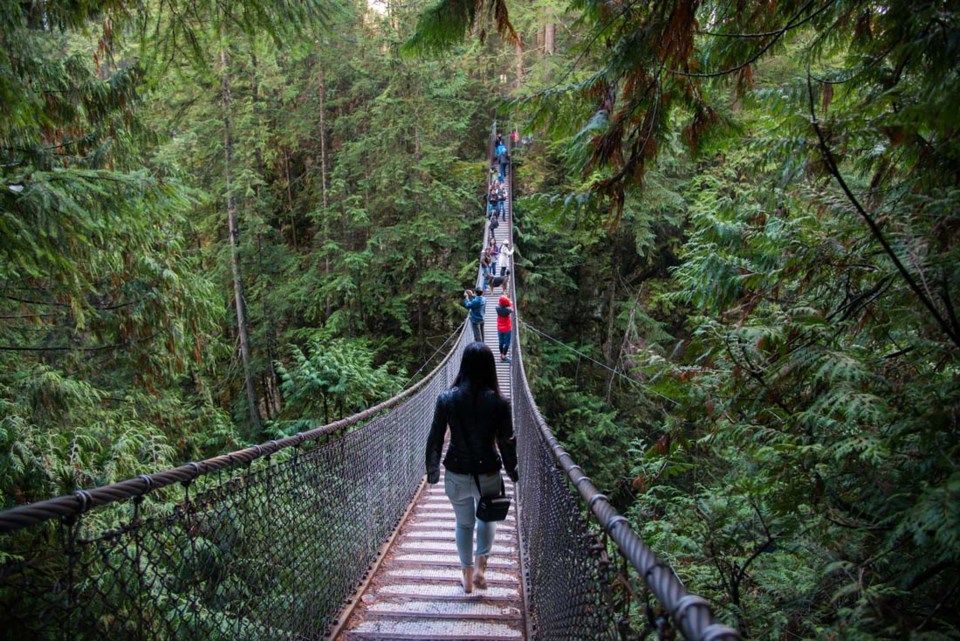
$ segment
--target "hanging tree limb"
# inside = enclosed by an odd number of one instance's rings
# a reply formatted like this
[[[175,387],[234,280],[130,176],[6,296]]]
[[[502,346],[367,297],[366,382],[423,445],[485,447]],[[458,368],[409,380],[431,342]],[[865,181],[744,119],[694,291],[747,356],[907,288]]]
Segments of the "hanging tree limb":
[[[64,303],[56,301],[44,301],[29,299],[8,295],[0,295],[1,298],[25,304],[47,306],[51,306],[68,308],[73,307],[68,303]],[[145,299],[141,298],[131,301],[107,305],[96,305],[90,304],[89,307],[93,309],[105,311],[114,310],[138,305],[144,302]]]
[[[800,18],[815,2],[811,0],[793,15],[781,29],[765,34],[753,34],[759,38],[770,36],[771,40],[760,48],[757,52],[744,62],[730,68],[714,72],[686,72],[674,69],[669,70],[670,74],[693,78],[712,78],[725,76],[740,70],[754,63],[764,54],[784,35],[789,31],[803,25],[822,13],[833,4],[833,0],[829,1],[805,18]],[[726,34],[708,34],[717,36]]]
[[[813,92],[812,76],[808,68],[807,79],[809,109],[811,124],[817,136],[819,149],[828,171],[836,181],[848,200],[866,223],[871,233],[894,264],[897,270],[924,307],[929,311],[941,329],[950,339],[956,347],[960,347],[960,332],[948,322],[934,303],[926,294],[892,248],[879,226],[852,192],[843,177],[827,141],[816,114]],[[953,309],[948,309],[949,315],[954,316]]]

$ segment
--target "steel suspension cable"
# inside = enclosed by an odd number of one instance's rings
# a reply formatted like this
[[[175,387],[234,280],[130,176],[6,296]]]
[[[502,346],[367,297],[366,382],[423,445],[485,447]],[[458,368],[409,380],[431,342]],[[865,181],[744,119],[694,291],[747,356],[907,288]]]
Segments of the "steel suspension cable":
[[[447,345],[451,340],[459,336],[464,329],[465,321],[453,331],[423,364],[423,365],[410,376],[405,383],[404,387],[408,386],[415,379],[418,374],[424,370],[427,366]]]
[[[576,354],[580,357],[615,375],[628,381],[644,391],[657,396],[673,404],[677,404],[677,401],[658,392],[634,378],[629,376],[617,369],[611,368],[605,364],[576,349],[554,337],[533,326],[528,322],[524,322],[524,327],[560,346]]]

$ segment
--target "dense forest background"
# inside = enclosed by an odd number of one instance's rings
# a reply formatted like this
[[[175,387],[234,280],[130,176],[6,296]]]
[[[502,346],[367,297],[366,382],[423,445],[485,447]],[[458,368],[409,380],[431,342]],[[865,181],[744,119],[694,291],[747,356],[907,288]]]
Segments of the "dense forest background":
[[[464,318],[457,294],[476,272],[487,134],[492,118],[529,139],[515,154],[517,266],[525,363],[540,408],[577,460],[691,588],[752,639],[960,639],[959,301],[960,13],[948,2],[607,2],[355,3],[168,0],[142,3],[7,2],[0,9],[0,479],[7,507],[110,482],[328,422],[396,393],[429,362]]]

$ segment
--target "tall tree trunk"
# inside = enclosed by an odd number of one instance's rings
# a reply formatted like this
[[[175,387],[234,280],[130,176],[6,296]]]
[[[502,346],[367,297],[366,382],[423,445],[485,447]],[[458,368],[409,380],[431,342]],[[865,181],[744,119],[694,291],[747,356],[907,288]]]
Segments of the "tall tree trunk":
[[[276,325],[268,296],[262,296],[261,303],[267,328],[266,342],[267,350],[267,374],[264,389],[266,393],[264,408],[266,417],[270,419],[279,414],[280,406],[278,379],[275,367],[276,353]],[[254,52],[252,57],[253,79],[253,109],[256,131],[262,131],[262,101],[259,83],[259,73],[258,60]],[[259,179],[255,188],[256,196],[256,208],[259,215],[262,203],[262,187],[265,181],[265,165],[263,157],[263,150],[259,144],[255,148],[256,171]],[[266,278],[263,258],[263,217],[258,215],[258,231],[257,235],[259,275]],[[255,51],[255,44],[251,38],[251,49]]]
[[[516,75],[514,87],[515,91],[519,89],[523,81],[524,75],[523,56],[524,52],[522,43],[518,36],[518,38],[515,44],[515,61]]]
[[[328,205],[328,164],[326,139],[325,98],[326,91],[325,72],[321,64],[319,75],[319,125],[320,129],[319,133],[321,156],[321,181],[322,203],[325,210]]]
[[[266,345],[268,362],[267,367],[266,403],[265,407],[267,419],[272,418],[280,413],[281,405],[281,400],[279,391],[278,378],[275,367],[277,335],[276,324],[268,297],[264,296],[262,300],[264,319],[267,325]],[[259,231],[257,236],[258,250],[258,264],[259,274],[266,279],[266,269],[263,258],[263,236]]]
[[[605,399],[609,405],[612,392],[612,387],[615,377],[615,372],[622,359],[634,326],[637,304],[635,303],[631,308],[630,318],[622,340],[620,344],[620,348],[615,361],[611,366],[614,371],[610,372],[607,383]]]
[[[325,71],[321,60],[319,74],[319,130],[321,158],[321,188],[323,215],[322,227],[324,240],[329,239],[330,231],[330,226],[329,222],[330,214],[328,210],[329,201],[328,186],[328,164],[326,138],[325,97],[326,92]],[[332,303],[329,293],[325,298],[325,318],[329,318],[332,313]],[[329,253],[324,255],[324,276],[329,276],[331,267]]]
[[[419,125],[414,125],[414,140],[415,144],[414,155],[415,161],[418,167],[417,171],[417,175],[420,180],[429,180],[429,175],[419,169],[419,164],[422,160],[422,146]],[[421,357],[427,352],[426,346],[425,331],[422,312],[422,305],[417,305],[417,321],[418,347]],[[420,197],[421,189],[415,189],[415,216],[419,216],[420,210]],[[418,247],[417,254],[418,265],[422,265],[420,254],[422,250]],[[414,270],[414,278],[417,278],[420,270]],[[413,282],[413,291],[417,290],[417,283]],[[415,122],[420,123],[420,118],[416,117]]]
[[[287,208],[290,219],[292,240],[293,246],[295,252],[299,251],[296,224],[296,218],[293,210],[292,189],[292,182],[290,170],[289,155],[289,149],[284,147],[284,160],[286,184]]]
[[[419,338],[419,356],[418,360],[422,361],[426,357],[427,353],[425,334],[425,329],[423,311],[423,304],[416,304],[417,316],[417,330]]]
[[[613,367],[614,341],[614,334],[616,314],[616,282],[617,278],[616,263],[615,258],[612,262],[612,271],[607,293],[608,316],[607,323],[607,332],[604,349],[607,365]]]
[[[548,55],[552,55],[556,53],[555,40],[555,24],[551,22],[546,24],[544,27],[544,53]]]
[[[257,397],[250,365],[250,345],[240,266],[236,199],[233,192],[232,177],[232,155],[233,147],[231,114],[232,98],[229,69],[229,61],[225,43],[221,43],[221,56],[222,72],[221,78],[222,88],[221,104],[223,113],[224,133],[224,150],[227,216],[228,220],[231,268],[241,356],[251,429],[249,436],[258,437],[262,430]]]
[[[615,251],[611,255],[609,283],[607,294],[607,299],[608,313],[606,338],[604,342],[604,354],[607,365],[611,368],[607,383],[606,400],[609,401],[613,380],[615,375],[614,371],[619,360],[619,352],[614,360],[614,335],[616,316],[616,297],[618,273],[618,267]]]

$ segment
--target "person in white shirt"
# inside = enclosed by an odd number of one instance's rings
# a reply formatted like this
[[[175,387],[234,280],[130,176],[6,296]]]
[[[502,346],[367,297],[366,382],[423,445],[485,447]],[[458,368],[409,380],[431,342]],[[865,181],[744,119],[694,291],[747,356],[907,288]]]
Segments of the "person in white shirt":
[[[510,273],[511,258],[514,251],[508,240],[504,241],[497,257],[497,270],[501,276],[505,277]]]

